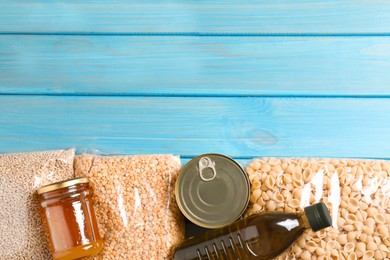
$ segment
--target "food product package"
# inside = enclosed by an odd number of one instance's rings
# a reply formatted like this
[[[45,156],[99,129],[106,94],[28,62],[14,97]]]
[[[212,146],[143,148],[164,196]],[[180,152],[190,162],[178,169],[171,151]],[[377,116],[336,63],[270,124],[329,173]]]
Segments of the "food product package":
[[[259,212],[270,211],[301,212],[304,207],[320,201],[324,202],[328,207],[332,216],[333,226],[319,232],[305,234],[284,254],[278,258],[281,259],[390,259],[390,161],[372,160],[295,158],[258,158],[250,162],[246,167],[251,183],[251,191],[250,204],[246,214],[250,215]]]
[[[42,219],[41,210],[36,192],[38,188],[51,183],[66,180],[74,177],[73,165],[74,155],[74,149],[67,150],[59,150],[18,154],[0,154],[0,232],[1,236],[0,243],[0,259],[4,260],[31,259],[51,259],[50,248],[47,236],[47,231]]]
[[[171,155],[144,155],[122,156],[102,156],[87,154],[76,156],[74,165],[76,177],[85,176],[89,178],[94,191],[93,199],[100,232],[105,242],[105,247],[100,255],[94,259],[169,259],[174,245],[178,244],[184,237],[184,219],[175,201],[174,184],[181,168],[180,157]]]

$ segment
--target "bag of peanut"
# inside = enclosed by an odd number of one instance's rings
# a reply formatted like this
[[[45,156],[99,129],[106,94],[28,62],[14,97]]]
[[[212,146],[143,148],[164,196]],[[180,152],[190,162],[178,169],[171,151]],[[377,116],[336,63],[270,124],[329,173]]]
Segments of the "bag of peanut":
[[[172,247],[184,238],[184,218],[175,202],[174,185],[181,166],[179,157],[171,155],[152,155],[118,156],[112,157],[83,154],[75,157],[75,176],[87,176],[94,190],[93,200],[101,234],[105,241],[105,248],[97,259],[169,259]]]
[[[323,200],[331,211],[333,226],[316,233],[305,234],[284,254],[278,259],[349,259],[390,259],[390,161],[370,160],[330,159],[259,158],[252,161],[247,167],[247,171],[252,184],[250,202],[247,214],[250,215],[260,211],[275,211],[298,212],[306,206]]]

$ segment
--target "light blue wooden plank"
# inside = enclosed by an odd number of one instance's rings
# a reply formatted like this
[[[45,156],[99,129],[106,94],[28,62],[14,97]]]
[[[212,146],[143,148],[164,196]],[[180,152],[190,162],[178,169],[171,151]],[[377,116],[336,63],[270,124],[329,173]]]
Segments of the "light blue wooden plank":
[[[259,37],[139,37],[117,36],[9,36],[1,35],[0,40],[0,93],[19,94],[123,94],[152,95],[158,94],[181,95],[361,95],[389,95],[390,77],[390,38],[384,37]]]
[[[107,33],[120,32],[194,32],[217,33],[358,33],[390,33],[390,2],[383,1],[323,0],[319,1],[307,0],[300,1],[280,0],[273,1],[261,0],[233,0],[211,1],[185,0],[112,0],[108,1],[98,0],[75,0],[71,1],[55,0],[48,1],[36,0],[15,1],[11,0],[2,0],[0,4],[0,31],[5,32],[103,32]]]
[[[274,156],[353,157],[390,158],[390,100],[386,98],[260,98],[242,97],[238,98],[184,97],[165,97],[74,97],[0,96],[0,152],[4,153],[76,147],[80,150],[97,149],[111,154],[168,153],[178,154],[187,158],[208,152],[222,153],[237,158],[250,158],[260,156]]]

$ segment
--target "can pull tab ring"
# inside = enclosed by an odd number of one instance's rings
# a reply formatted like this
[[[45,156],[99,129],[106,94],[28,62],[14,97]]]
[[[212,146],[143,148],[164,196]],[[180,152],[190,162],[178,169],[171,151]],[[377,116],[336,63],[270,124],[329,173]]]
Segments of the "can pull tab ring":
[[[215,164],[209,157],[202,157],[199,161],[199,172],[200,176],[203,181],[210,181],[214,179],[216,175]],[[210,178],[209,176],[208,178],[203,175],[203,171],[208,168],[209,168],[212,170],[213,174]]]

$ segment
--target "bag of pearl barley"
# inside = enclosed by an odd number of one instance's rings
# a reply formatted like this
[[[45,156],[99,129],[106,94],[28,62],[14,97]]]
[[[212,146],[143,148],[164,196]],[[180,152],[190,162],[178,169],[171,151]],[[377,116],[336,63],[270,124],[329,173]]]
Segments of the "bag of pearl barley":
[[[4,260],[31,259],[51,259],[50,248],[47,237],[46,228],[43,222],[36,190],[42,186],[55,182],[66,180],[74,177],[73,165],[74,155],[74,150],[70,149],[19,154],[0,154],[0,232],[1,236],[0,243],[0,259]]]
[[[304,207],[322,200],[327,205],[332,216],[333,226],[316,233],[308,231],[284,254],[279,259],[372,259],[390,259],[390,161],[370,160],[286,158],[259,158],[252,161],[246,168],[252,185],[250,205],[246,214],[250,215],[261,211],[301,212]]]
[[[100,232],[104,239],[105,247],[100,255],[95,259],[169,259],[174,245],[178,244],[184,237],[184,219],[175,201],[174,184],[181,168],[180,157],[171,155],[145,155],[123,156],[100,156],[84,154],[76,157],[74,166],[76,176],[85,176],[89,178],[94,191],[93,199]]]

